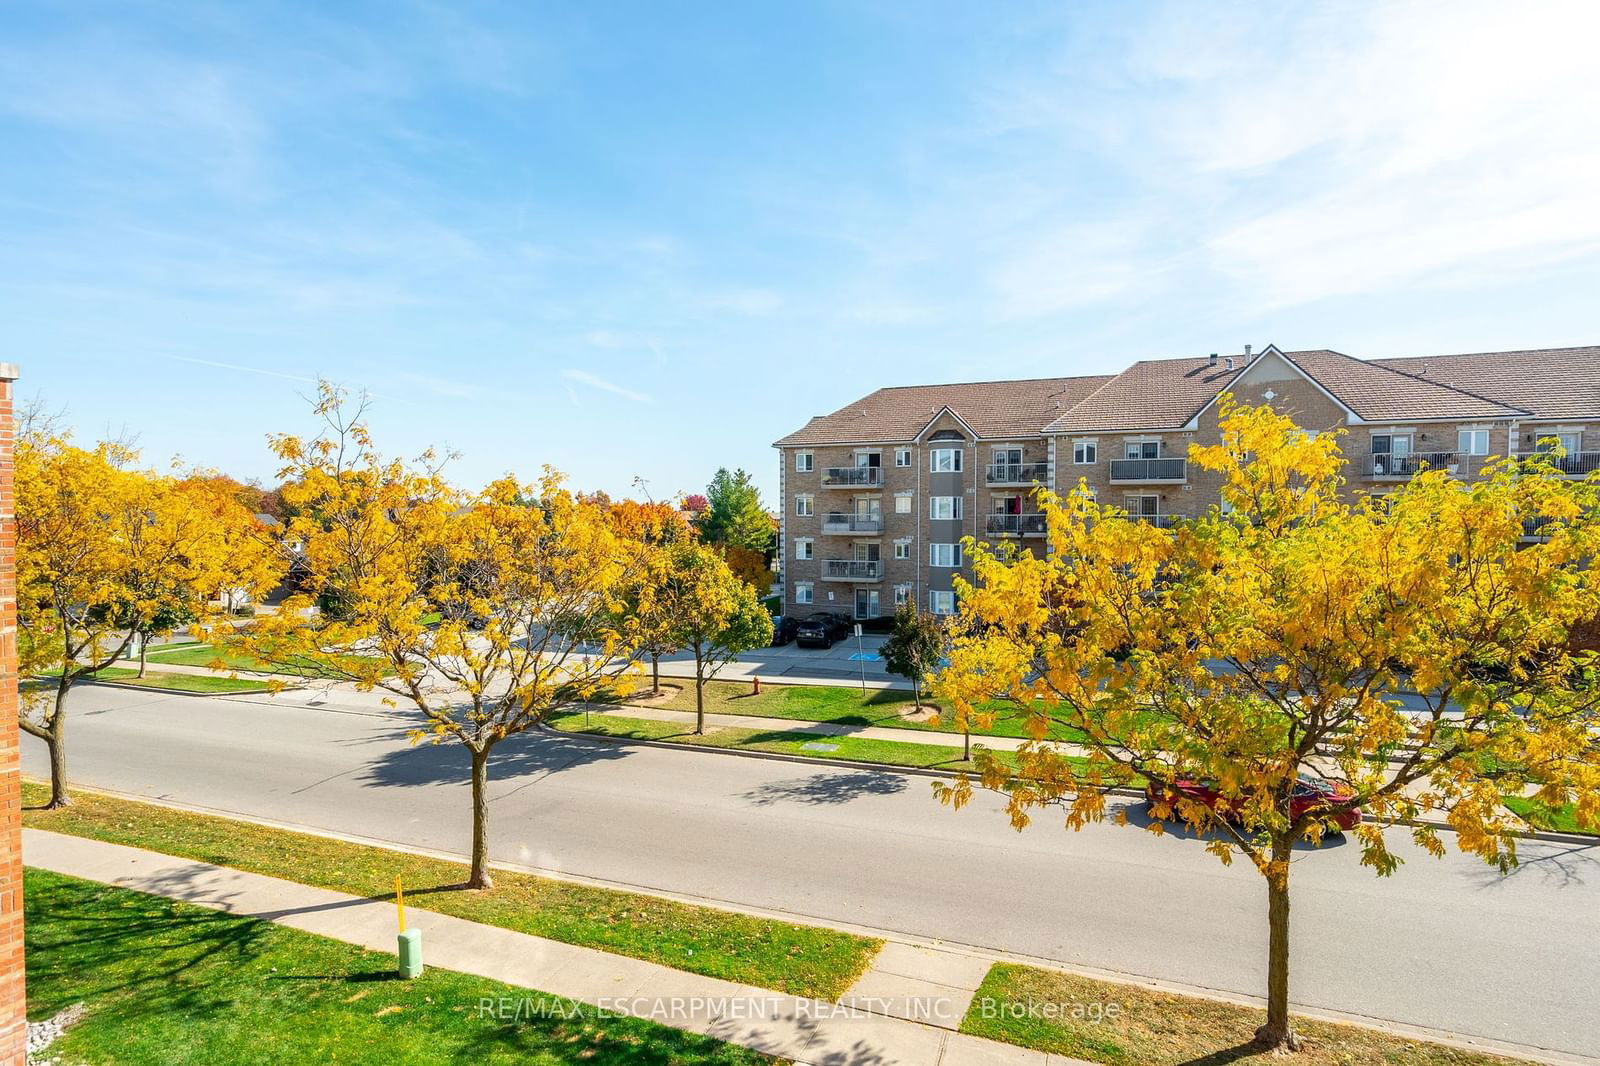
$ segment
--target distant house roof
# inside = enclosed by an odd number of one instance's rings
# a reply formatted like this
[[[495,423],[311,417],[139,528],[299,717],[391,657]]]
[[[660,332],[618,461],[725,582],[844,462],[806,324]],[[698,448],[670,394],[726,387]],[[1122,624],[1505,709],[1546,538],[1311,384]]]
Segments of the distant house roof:
[[[776,447],[907,441],[914,439],[946,407],[983,439],[1001,439],[1012,436],[1036,436],[1048,424],[1107,381],[1111,376],[1090,376],[882,388],[828,415],[813,417],[805,426],[775,442]]]
[[[775,442],[779,446],[912,441],[942,413],[952,414],[983,439],[1109,431],[1171,430],[1184,427],[1263,360],[1276,356],[1298,370],[1361,421],[1377,423],[1424,420],[1600,418],[1600,346],[1366,361],[1328,349],[1283,352],[1271,345],[1253,359],[1196,357],[1141,361],[1114,375],[896,387],[879,390],[831,414],[813,418],[805,427]]]
[[[1382,359],[1373,362],[1431,381],[1438,382],[1526,410],[1539,419],[1581,418],[1590,419],[1600,417],[1600,346],[1561,348]]]

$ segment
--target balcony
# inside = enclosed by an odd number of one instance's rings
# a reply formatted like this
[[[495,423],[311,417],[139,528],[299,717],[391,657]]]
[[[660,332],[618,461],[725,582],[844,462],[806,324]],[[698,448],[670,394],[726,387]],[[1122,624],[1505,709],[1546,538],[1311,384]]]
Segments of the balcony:
[[[823,561],[822,576],[824,580],[847,581],[879,581],[882,576],[882,564],[880,560],[828,559]]]
[[[822,483],[824,487],[856,488],[881,487],[883,483],[882,467],[835,467],[824,469]]]
[[[999,463],[989,465],[986,469],[986,483],[990,486],[1027,485],[1047,482],[1049,475],[1049,465],[1046,461],[1034,463]]]
[[[1559,458],[1551,457],[1552,464],[1556,471],[1568,476],[1582,477],[1600,468],[1600,451],[1581,451],[1571,453]]]
[[[1440,469],[1451,470],[1457,467],[1457,459],[1454,452],[1431,452],[1396,455],[1387,453],[1373,454],[1363,457],[1362,473],[1365,477],[1377,479],[1402,479],[1411,477],[1424,469]]]
[[[1109,480],[1114,484],[1143,483],[1182,483],[1187,481],[1187,462],[1186,458],[1160,457],[1159,458],[1113,459],[1109,461]]]
[[[1162,529],[1171,528],[1181,522],[1188,520],[1189,515],[1162,513],[1160,514],[1130,514],[1126,517],[1132,520],[1147,523]]]
[[[825,515],[822,522],[822,532],[827,533],[840,534],[863,533],[881,533],[884,525],[881,514],[862,515],[858,514],[833,512]]]
[[[1025,514],[990,514],[986,516],[986,534],[998,536],[1039,536],[1044,534],[1047,528],[1045,515],[1041,513],[1029,513]]]

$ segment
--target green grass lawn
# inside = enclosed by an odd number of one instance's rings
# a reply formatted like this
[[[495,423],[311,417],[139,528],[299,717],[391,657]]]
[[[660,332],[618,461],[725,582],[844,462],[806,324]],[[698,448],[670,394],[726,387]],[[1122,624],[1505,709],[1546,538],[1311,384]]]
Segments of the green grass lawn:
[[[952,711],[944,707],[937,723],[912,721],[902,716],[912,706],[912,693],[900,690],[868,690],[864,695],[860,687],[812,685],[763,684],[762,693],[754,695],[748,682],[711,681],[705,687],[705,708],[708,713],[736,714],[847,725],[889,727],[959,734]],[[998,714],[994,726],[988,730],[973,729],[973,736],[994,736],[1018,738],[1026,736],[1014,706],[996,701],[979,709]],[[663,686],[674,685],[681,688],[669,699],[649,706],[694,712],[695,698],[692,679],[663,679]],[[1076,730],[1058,729],[1051,739],[1074,740],[1082,736]],[[923,705],[939,704],[924,691]]]
[[[1566,833],[1600,836],[1600,830],[1580,825],[1577,819],[1575,805],[1570,803],[1558,808],[1552,809],[1539,804],[1530,798],[1516,797],[1506,800],[1506,806],[1536,829]]]
[[[963,760],[961,746],[876,740],[853,737],[821,736],[790,731],[735,728],[709,728],[705,735],[694,736],[691,724],[630,718],[614,713],[595,713],[586,717],[582,711],[554,717],[549,724],[563,731],[633,739],[643,739],[738,750],[757,751],[884,764],[895,766],[959,771],[974,769],[973,764]],[[1011,761],[1010,753],[998,752],[1000,759]],[[806,745],[829,745],[830,751]]]
[[[1515,1060],[1415,1041],[1374,1030],[1303,1019],[1294,1024],[1308,1046],[1300,1053],[1281,1060],[1248,1049],[1254,1030],[1266,1019],[1263,1010],[1012,964],[997,964],[990,970],[960,1028],[964,1032],[1057,1054],[1117,1066],[1214,1066],[1243,1061],[1292,1062],[1299,1066],[1348,1066],[1374,1064],[1393,1066],[1511,1066]]]
[[[76,790],[70,806],[56,811],[24,810],[25,826],[134,846],[371,898],[391,898],[395,875],[402,876],[409,905],[759,987],[830,1000],[842,994],[864,970],[881,945],[880,941],[825,929],[748,916],[641,895],[503,871],[495,872],[495,887],[488,891],[463,891],[467,868],[459,863],[307,835]],[[49,800],[46,786],[27,781],[23,785],[24,807],[38,807]]]
[[[267,1063],[436,1064],[455,1063],[599,1063],[643,1066],[710,1063],[742,1066],[777,1061],[759,1053],[638,1019],[598,1018],[594,1009],[549,995],[449,971],[429,970],[413,981],[394,979],[395,958],[285,927],[37,870],[28,870],[25,889],[29,1018],[40,1021],[75,1003],[84,1003],[86,1015],[51,1046],[46,1056],[68,1063],[168,1064]],[[481,1015],[480,1000],[526,1000],[528,1017],[509,1022]]]
[[[263,673],[291,674],[304,677],[325,677],[330,675],[317,664],[301,660],[279,663],[266,662],[216,644],[192,644],[171,649],[152,648],[147,657],[149,663],[207,667],[215,667],[220,661],[221,667],[230,670]],[[353,660],[363,662],[375,662],[377,658],[368,656],[349,656]]]
[[[145,678],[138,678],[136,669],[113,667],[98,671],[89,680],[115,681],[120,684],[197,693],[238,693],[264,692],[268,689],[260,681],[237,678],[152,671],[147,671]]]

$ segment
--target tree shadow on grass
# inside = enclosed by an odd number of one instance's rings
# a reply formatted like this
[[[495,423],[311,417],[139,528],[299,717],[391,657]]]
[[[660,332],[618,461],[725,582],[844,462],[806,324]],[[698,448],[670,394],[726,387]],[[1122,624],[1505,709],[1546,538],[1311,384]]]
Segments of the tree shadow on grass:
[[[1178,1066],[1223,1066],[1243,1060],[1269,1054],[1266,1050],[1252,1043],[1245,1043],[1187,1060]]]
[[[203,974],[217,960],[241,967],[256,955],[271,926],[250,918],[225,914],[154,896],[132,896],[138,902],[130,904],[128,890],[57,877],[47,882],[32,878],[26,894],[30,1011],[45,1017],[75,1002],[119,1001],[118,1013],[126,1018],[174,1012],[201,1014],[229,1009],[231,997],[213,992]]]

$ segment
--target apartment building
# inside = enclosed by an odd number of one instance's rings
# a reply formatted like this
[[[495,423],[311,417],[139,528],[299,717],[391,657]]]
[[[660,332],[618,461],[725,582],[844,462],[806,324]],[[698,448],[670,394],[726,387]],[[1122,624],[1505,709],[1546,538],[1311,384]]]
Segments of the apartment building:
[[[1165,526],[1202,513],[1220,500],[1219,480],[1187,462],[1189,445],[1218,441],[1218,399],[1226,392],[1250,404],[1269,404],[1314,432],[1341,429],[1352,491],[1384,492],[1427,467],[1446,467],[1465,479],[1475,477],[1492,457],[1526,454],[1551,437],[1566,451],[1560,469],[1575,477],[1600,467],[1600,346],[1367,360],[1328,350],[1284,351],[1270,344],[1259,352],[1141,361],[1114,375],[884,388],[808,424],[774,443],[780,455],[781,553],[787,613],[834,609],[863,619],[887,615],[906,600],[939,614],[955,610],[954,577],[970,574],[961,539],[1042,541],[1045,523],[1032,494],[1041,486],[1064,492],[1080,482],[1141,520]]]

